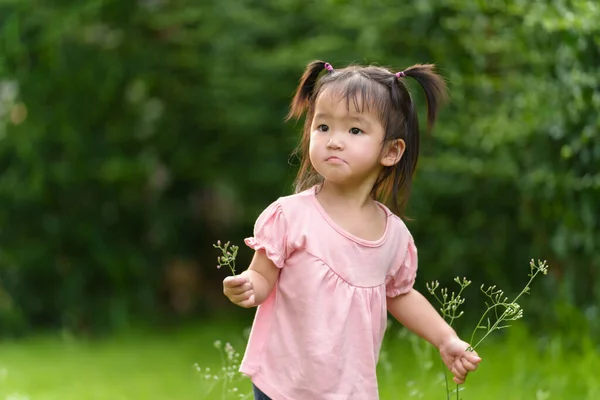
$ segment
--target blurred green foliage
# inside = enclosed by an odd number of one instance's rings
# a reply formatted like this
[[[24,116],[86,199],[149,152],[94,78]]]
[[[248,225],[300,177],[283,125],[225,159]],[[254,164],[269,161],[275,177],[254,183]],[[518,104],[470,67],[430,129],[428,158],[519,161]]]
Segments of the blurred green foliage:
[[[254,1],[84,0],[78,1],[0,0],[0,323],[4,334],[44,326],[96,330],[124,326],[135,316],[150,320],[175,313],[204,312],[220,297],[220,276],[214,267],[216,256],[211,245],[217,238],[238,241],[249,235],[257,214],[278,196],[289,193],[296,163],[289,159],[301,126],[282,123],[289,101],[307,61],[323,59],[338,67],[351,63],[378,63],[400,69],[414,63],[433,62],[447,79],[452,97],[432,135],[423,135],[423,149],[409,212],[420,253],[420,280],[447,280],[464,274],[476,283],[497,284],[508,292],[524,283],[530,258],[548,259],[553,278],[533,290],[529,307],[537,313],[536,326],[576,332],[598,322],[600,295],[600,134],[600,5],[594,1],[469,1],[465,0],[393,1],[304,0]]]

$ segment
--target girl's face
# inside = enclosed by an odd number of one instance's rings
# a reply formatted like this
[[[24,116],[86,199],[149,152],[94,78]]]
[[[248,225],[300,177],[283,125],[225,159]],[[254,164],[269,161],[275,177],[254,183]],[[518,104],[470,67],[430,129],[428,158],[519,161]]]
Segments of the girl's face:
[[[315,111],[311,126],[311,131],[309,152],[310,160],[314,168],[325,180],[338,184],[361,184],[371,179],[375,181],[383,165],[393,165],[386,155],[381,153],[385,131],[378,117],[365,107],[356,108],[352,101],[348,103],[338,96],[333,96],[324,90],[318,97],[315,104]]]

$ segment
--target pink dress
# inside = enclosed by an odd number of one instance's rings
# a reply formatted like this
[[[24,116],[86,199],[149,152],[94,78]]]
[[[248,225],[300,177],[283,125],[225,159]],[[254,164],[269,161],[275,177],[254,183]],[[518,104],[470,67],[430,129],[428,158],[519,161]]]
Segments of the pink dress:
[[[248,344],[239,370],[250,378],[254,384],[273,400],[378,400],[376,367],[387,322],[386,296],[394,297],[407,292],[413,288],[417,267],[417,253],[412,236],[403,222],[386,207],[380,204],[387,214],[387,223],[384,235],[378,241],[367,241],[354,236],[343,230],[330,219],[316,198],[316,186],[301,193],[280,198],[265,209],[255,223],[254,236],[246,239],[245,243],[254,250],[264,249],[268,257],[281,269],[279,278],[272,293],[257,309]]]

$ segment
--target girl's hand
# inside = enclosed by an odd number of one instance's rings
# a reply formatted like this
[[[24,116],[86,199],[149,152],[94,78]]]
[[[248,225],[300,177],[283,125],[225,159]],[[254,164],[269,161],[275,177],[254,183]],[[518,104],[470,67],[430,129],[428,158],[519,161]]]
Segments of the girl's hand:
[[[223,281],[223,292],[229,299],[232,303],[245,308],[249,308],[255,306],[255,296],[252,282],[247,277],[240,275],[235,276],[228,276]]]
[[[481,359],[475,351],[468,351],[465,349],[469,348],[469,344],[461,340],[457,336],[453,336],[442,343],[439,348],[440,354],[445,364],[454,376],[454,382],[458,384],[464,383],[469,372],[475,371]]]

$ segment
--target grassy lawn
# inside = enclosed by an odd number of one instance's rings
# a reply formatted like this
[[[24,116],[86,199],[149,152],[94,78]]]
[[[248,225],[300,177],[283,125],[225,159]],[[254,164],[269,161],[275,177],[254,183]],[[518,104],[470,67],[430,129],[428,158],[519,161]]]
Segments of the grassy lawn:
[[[212,376],[221,366],[221,356],[213,344],[217,340],[222,341],[222,348],[229,340],[238,351],[244,346],[243,326],[212,323],[167,333],[128,333],[97,341],[78,340],[66,337],[44,336],[11,342],[0,342],[0,400],[91,400],[222,399],[222,389]],[[463,400],[520,400],[562,399],[593,400],[600,399],[600,357],[590,344],[584,354],[571,354],[563,351],[560,338],[554,338],[544,352],[537,351],[536,341],[514,329],[510,337],[500,342],[485,345],[479,350],[484,360],[478,372],[470,377],[461,394]],[[445,390],[440,377],[441,368],[436,353],[428,346],[394,330],[389,332],[379,368],[382,399],[446,399]],[[248,381],[242,378],[238,383],[229,386],[239,388],[236,395],[224,395],[227,399],[241,398],[250,388]],[[201,367],[202,373],[194,367],[196,363]],[[208,375],[205,368],[210,368]]]
[[[0,342],[0,400],[8,399],[11,394],[20,394],[13,399],[46,400],[109,400],[200,399],[213,397],[204,395],[206,383],[201,379],[193,364],[219,366],[219,356],[212,344],[216,337],[243,345],[241,329],[220,324],[199,326],[167,333],[141,332],[124,334],[98,341],[87,341],[54,336],[44,336],[13,342]]]

